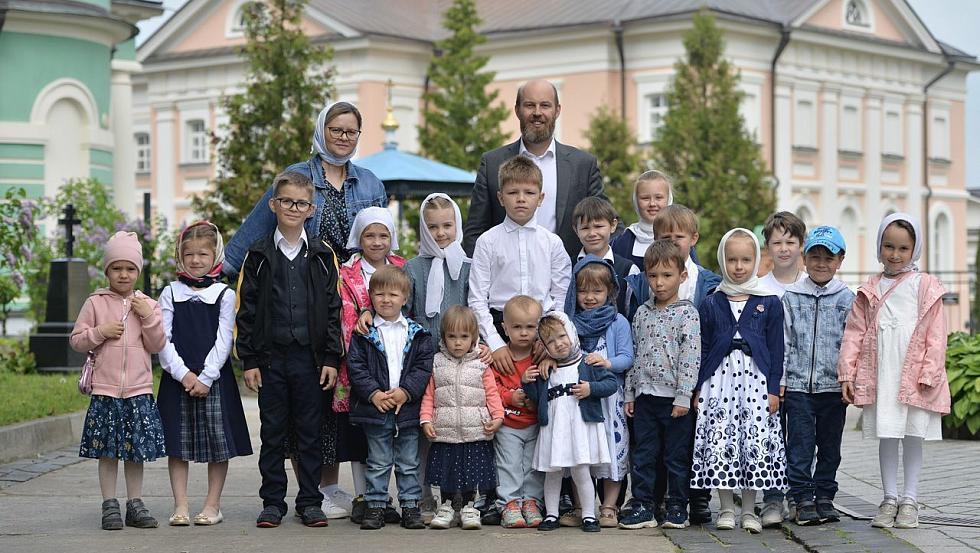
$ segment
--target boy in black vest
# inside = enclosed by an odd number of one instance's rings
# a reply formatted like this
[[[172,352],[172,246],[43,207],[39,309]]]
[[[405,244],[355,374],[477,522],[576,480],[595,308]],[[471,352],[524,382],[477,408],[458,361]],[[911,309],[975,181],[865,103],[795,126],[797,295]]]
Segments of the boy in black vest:
[[[327,526],[327,519],[321,508],[322,496],[318,488],[321,467],[320,432],[324,391],[334,387],[341,354],[338,281],[336,256],[324,240],[307,238],[303,224],[316,211],[313,202],[314,185],[307,176],[286,171],[275,178],[273,195],[268,204],[277,219],[277,230],[251,244],[239,276],[236,353],[243,362],[245,384],[259,394],[261,447],[259,465],[262,478],[260,493],[264,507],[256,522],[262,528],[278,527],[287,511],[284,438],[289,423],[295,429],[298,453],[296,510],[305,525],[313,527]]]

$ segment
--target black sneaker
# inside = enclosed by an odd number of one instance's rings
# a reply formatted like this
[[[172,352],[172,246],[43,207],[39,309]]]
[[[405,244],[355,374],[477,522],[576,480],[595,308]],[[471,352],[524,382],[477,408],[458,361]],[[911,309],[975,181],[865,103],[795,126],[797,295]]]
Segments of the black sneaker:
[[[375,530],[383,528],[385,525],[385,508],[378,508],[368,507],[360,524],[360,529],[365,530]]]
[[[406,507],[402,509],[400,523],[402,528],[411,529],[425,529],[425,524],[422,518],[420,507]]]
[[[626,515],[619,518],[619,528],[628,529],[654,528],[659,525],[654,516],[654,510],[652,506],[641,502],[634,502],[632,510]]]
[[[667,512],[666,506],[662,502],[656,504],[654,511],[654,517],[658,524],[662,524],[666,520]]]
[[[806,500],[798,502],[796,512],[796,524],[802,526],[807,526],[820,524],[821,520],[814,502],[810,500]]]
[[[635,499],[631,497],[623,506],[620,510],[618,514],[618,518],[621,519],[629,515],[633,511]]]
[[[328,520],[321,507],[313,505],[302,509],[303,510],[297,509],[299,513],[303,524],[308,527],[326,527],[328,524]]]
[[[126,507],[125,525],[138,528],[158,528],[158,522],[155,518],[151,516],[149,511],[140,498],[127,500]]]
[[[265,507],[257,518],[256,521],[256,526],[260,528],[274,528],[280,526],[284,514],[278,507],[270,505]]]
[[[696,497],[692,497],[689,506],[689,520],[691,524],[706,524],[711,522],[712,516],[709,504],[708,498],[701,496]]]
[[[368,507],[367,503],[363,495],[359,495],[352,500],[352,505],[350,517],[350,521],[355,524],[360,524],[363,520]]]
[[[124,527],[119,501],[114,498],[103,501],[101,509],[101,513],[102,521],[101,526],[103,530],[120,530]]]
[[[669,528],[682,529],[689,526],[688,516],[687,511],[682,504],[675,503],[667,505],[666,515],[660,526],[664,528]]]
[[[592,517],[584,517],[582,521],[581,527],[583,531],[591,533],[600,532],[601,530],[598,520]]]
[[[496,506],[495,502],[489,501],[480,507],[481,521],[481,525],[486,526],[499,526],[501,522],[501,515]]]
[[[835,509],[832,499],[818,499],[816,503],[816,510],[821,521],[822,522],[838,522],[840,519],[840,513]]]
[[[384,509],[384,520],[386,524],[397,524],[401,522],[401,516],[390,502]]]
[[[557,516],[551,515],[547,515],[537,527],[537,531],[552,531],[557,530],[560,526],[559,520]]]

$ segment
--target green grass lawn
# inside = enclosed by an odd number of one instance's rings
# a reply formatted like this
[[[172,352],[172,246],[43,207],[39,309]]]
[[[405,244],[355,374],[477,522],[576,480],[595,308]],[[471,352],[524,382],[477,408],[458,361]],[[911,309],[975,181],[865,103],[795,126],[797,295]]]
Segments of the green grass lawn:
[[[0,372],[0,426],[49,416],[65,414],[86,409],[90,398],[80,393],[77,387],[78,373],[54,374],[20,374]],[[154,374],[154,395],[158,389],[161,370],[155,369]]]

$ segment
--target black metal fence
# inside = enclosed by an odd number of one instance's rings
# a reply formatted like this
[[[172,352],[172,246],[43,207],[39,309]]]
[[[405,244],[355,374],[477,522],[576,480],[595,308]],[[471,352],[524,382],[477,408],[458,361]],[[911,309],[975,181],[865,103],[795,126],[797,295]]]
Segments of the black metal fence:
[[[970,271],[928,271],[942,281],[946,292],[943,299],[945,306],[946,324],[949,332],[960,331],[977,332],[980,321],[973,321],[971,308],[974,300],[976,283],[975,274]],[[842,272],[837,274],[850,288],[855,289],[875,273],[861,272]]]

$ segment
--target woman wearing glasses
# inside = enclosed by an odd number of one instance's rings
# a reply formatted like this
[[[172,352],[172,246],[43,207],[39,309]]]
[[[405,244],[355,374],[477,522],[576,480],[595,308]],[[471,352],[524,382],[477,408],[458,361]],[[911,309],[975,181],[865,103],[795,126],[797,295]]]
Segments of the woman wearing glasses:
[[[356,150],[362,126],[362,115],[352,103],[336,101],[319,112],[314,133],[311,159],[290,165],[286,170],[306,174],[315,184],[314,205],[315,210],[304,226],[309,237],[322,236],[336,252],[339,263],[345,262],[352,253],[346,246],[352,222],[359,211],[370,206],[387,207],[388,200],[383,183],[369,170],[358,166],[350,161]],[[261,199],[226,246],[224,272],[231,277],[236,276],[249,246],[256,239],[272,232],[277,224],[275,218],[267,206],[272,193],[271,187]]]

